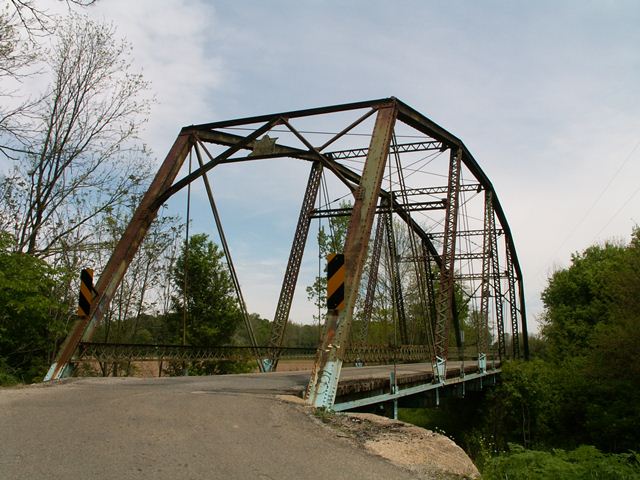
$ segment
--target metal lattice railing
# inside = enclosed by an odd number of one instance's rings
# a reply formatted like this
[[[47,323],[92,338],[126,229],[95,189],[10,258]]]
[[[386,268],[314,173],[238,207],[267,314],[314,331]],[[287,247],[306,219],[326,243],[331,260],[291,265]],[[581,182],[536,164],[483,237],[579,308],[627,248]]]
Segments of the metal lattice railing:
[[[91,361],[105,362],[148,361],[249,361],[255,360],[253,347],[231,346],[198,347],[194,346],[139,344],[119,344],[84,342],[80,344],[76,362]],[[381,364],[394,363],[406,363],[430,361],[431,356],[428,345],[403,345],[395,346],[381,345],[355,344],[348,348],[342,360],[346,363]],[[301,347],[281,347],[276,349],[269,347],[256,347],[262,358],[272,358],[273,354],[277,353],[280,359],[298,360],[303,359],[315,359],[317,348]]]

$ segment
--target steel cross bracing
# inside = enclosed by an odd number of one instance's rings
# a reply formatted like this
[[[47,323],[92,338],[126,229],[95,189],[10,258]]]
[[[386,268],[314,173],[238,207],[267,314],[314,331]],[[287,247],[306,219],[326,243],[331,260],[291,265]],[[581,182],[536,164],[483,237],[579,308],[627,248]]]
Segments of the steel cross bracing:
[[[331,407],[343,362],[364,361],[369,363],[434,360],[436,377],[441,382],[445,376],[437,374],[448,359],[450,325],[454,326],[459,343],[461,327],[455,293],[484,296],[489,301],[491,290],[497,302],[494,313],[501,331],[498,336],[500,355],[505,354],[502,302],[509,301],[511,329],[514,335],[514,355],[518,356],[521,342],[525,358],[528,354],[527,331],[521,270],[507,218],[490,181],[461,140],[394,97],[377,100],[279,113],[185,127],[176,140],[127,227],[96,284],[96,297],[89,316],[76,324],[65,341],[46,379],[60,378],[71,373],[69,366],[82,358],[104,361],[136,360],[136,352],[145,358],[160,352],[159,357],[177,359],[258,359],[263,367],[275,367],[279,359],[304,354],[281,348],[311,219],[348,214],[350,220],[344,252],[346,260],[345,309],[329,313],[308,391],[309,404]],[[79,342],[91,339],[96,324],[100,322],[159,208],[173,195],[196,180],[203,180],[214,210],[213,193],[208,185],[207,173],[220,165],[285,158],[309,162],[312,168],[300,213],[267,348],[253,344],[243,348],[227,349],[166,346],[108,347]],[[398,253],[414,262],[415,283],[404,287],[406,268],[392,274],[400,280],[394,290],[400,302],[406,302],[404,296],[415,292],[413,301],[419,297],[421,314],[412,303],[401,328],[402,344],[418,338],[426,344],[387,346],[349,343],[352,337],[364,342],[372,314],[365,312],[362,332],[351,336],[351,325],[365,261],[371,263],[365,308],[372,309],[377,282],[388,281],[373,268],[379,265],[385,225],[409,231],[410,249]],[[333,174],[352,196],[353,209],[313,209],[321,170]],[[308,137],[306,130],[298,129],[298,120],[339,114],[343,118],[351,111],[356,119],[318,144]],[[491,196],[491,226],[468,224],[466,203],[482,192]],[[420,168],[413,165],[426,159],[421,165],[445,164],[447,170],[434,175],[447,178],[446,187],[413,181]],[[183,163],[193,149],[198,157],[198,168],[178,180]],[[480,263],[489,267],[489,295],[476,283],[488,277],[476,269]],[[409,136],[425,138],[412,143],[399,143],[393,139],[410,129]],[[382,177],[388,164],[396,182],[389,181],[389,190],[382,189]],[[371,251],[369,247],[375,215],[381,216]],[[367,146],[362,145],[362,130],[373,126]],[[246,136],[230,133],[236,127],[250,130]],[[244,305],[239,279],[235,276],[240,302]],[[504,235],[505,240],[498,251],[497,235]],[[499,258],[506,258],[505,272],[501,272]],[[211,155],[204,144],[214,145],[217,150]],[[502,293],[501,278],[506,278],[507,292]],[[233,265],[230,255],[226,252],[229,267]],[[490,248],[479,238],[487,238]],[[351,135],[356,126],[359,134]],[[426,157],[419,152],[431,151]]]
[[[428,142],[418,142],[394,145],[390,147],[390,153],[394,154],[397,153],[413,152],[434,150],[441,151],[446,150],[447,147],[441,142],[433,141]],[[367,156],[368,152],[368,148],[360,148],[362,149],[357,149],[327,152],[336,160],[358,158],[363,158]]]
[[[455,260],[479,260],[484,258],[487,254],[480,252],[474,252],[470,253],[459,253],[455,255]],[[408,256],[410,257],[403,257],[399,258],[399,262],[409,262],[424,261],[424,257]],[[457,275],[454,275],[454,278],[457,278]]]
[[[393,210],[401,210],[406,212],[419,211],[440,210],[445,208],[445,203],[442,199],[438,201],[406,203],[398,203],[393,206]],[[334,209],[314,209],[311,218],[326,218],[346,216],[351,216],[352,208],[336,208]],[[378,213],[389,212],[391,209],[387,206],[379,206],[375,212]]]
[[[460,230],[456,233],[458,237],[464,237],[483,236],[486,230],[477,229],[475,230],[464,230],[460,231]],[[435,232],[433,233],[429,233],[429,237],[433,239],[440,239],[444,237],[444,232]],[[496,229],[496,234],[499,236],[503,234],[503,231],[500,229]]]
[[[448,186],[439,186],[437,187],[409,188],[402,190],[402,191],[405,196],[426,195],[446,194],[448,191]],[[459,186],[459,192],[480,192],[482,189],[482,185],[478,184],[467,184]],[[394,191],[393,193],[397,195],[401,194],[401,191]]]

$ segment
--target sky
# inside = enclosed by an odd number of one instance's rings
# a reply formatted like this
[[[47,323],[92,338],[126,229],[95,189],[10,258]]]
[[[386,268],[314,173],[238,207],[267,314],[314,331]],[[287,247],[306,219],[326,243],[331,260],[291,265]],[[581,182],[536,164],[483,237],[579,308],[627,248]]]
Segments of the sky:
[[[157,100],[142,137],[160,163],[182,126],[274,112],[396,96],[463,140],[494,185],[510,224],[523,270],[530,330],[535,331],[543,309],[540,295],[553,271],[567,266],[573,253],[607,240],[626,241],[640,220],[640,6],[637,1],[365,1],[294,1],[100,0],[83,12],[94,18],[113,23],[133,47],[134,64],[151,82]],[[291,164],[259,167],[213,174],[212,182],[249,310],[272,319],[309,166]],[[295,322],[310,323],[313,310],[299,286],[291,317]],[[317,259],[305,257],[301,276],[306,285],[317,272]],[[213,221],[204,217],[204,208],[196,208],[193,230],[209,231]],[[194,189],[195,202],[204,201],[204,191]],[[59,10],[62,2],[42,1]]]

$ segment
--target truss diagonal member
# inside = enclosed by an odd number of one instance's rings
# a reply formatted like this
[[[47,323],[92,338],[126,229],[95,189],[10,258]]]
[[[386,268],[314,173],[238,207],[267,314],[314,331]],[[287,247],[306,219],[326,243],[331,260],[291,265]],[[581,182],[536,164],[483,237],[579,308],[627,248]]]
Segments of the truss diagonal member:
[[[520,345],[518,319],[518,311],[516,303],[516,291],[514,267],[512,262],[510,250],[507,244],[506,253],[506,266],[508,285],[508,292],[511,324],[512,342],[512,348],[513,358],[520,358]]]
[[[272,371],[276,368],[279,358],[293,298],[310,226],[311,215],[318,192],[322,176],[323,164],[316,160],[312,166],[304,196],[290,253],[271,330],[269,347],[273,349],[270,354],[267,370]]]
[[[363,310],[363,323],[359,338],[359,342],[363,344],[367,342],[369,325],[371,320],[379,269],[380,259],[382,248],[382,240],[385,226],[382,217],[378,216],[369,269],[369,274],[365,299]]]
[[[446,372],[446,363],[448,355],[449,335],[449,328],[454,318],[454,296],[455,292],[454,277],[457,222],[458,218],[460,177],[462,160],[462,148],[451,149],[448,180],[447,203],[445,219],[442,255],[441,256],[442,263],[440,267],[440,286],[436,306],[437,312],[435,336],[435,353],[434,363],[435,369],[434,374],[440,382],[445,380]]]
[[[156,200],[174,181],[194,141],[193,136],[182,134],[178,136],[131,219],[100,277],[95,287],[96,296],[89,316],[74,325],[61,347],[55,360],[45,377],[45,381],[58,379],[71,373],[67,367],[79,343],[83,337],[90,338],[97,322],[101,320],[108,309],[112,298],[155,217],[161,204]]]
[[[317,148],[317,152],[321,152],[330,145],[336,141],[341,138],[376,112],[376,108],[372,108],[364,114],[331,138],[321,146]]]
[[[238,277],[234,265],[223,228],[222,223],[213,195],[207,172],[203,172],[202,177],[210,206],[214,219],[229,271],[240,308],[251,345],[253,349],[256,361],[260,370],[264,371],[263,365],[260,359],[256,340]],[[202,168],[204,164],[199,148],[199,141],[195,145],[195,151],[199,166]]]
[[[359,184],[354,194],[355,199],[353,211],[348,228],[344,247],[345,265],[345,297],[344,308],[338,312],[334,311],[330,312],[322,341],[311,376],[306,395],[307,402],[313,406],[330,408],[334,403],[343,360],[348,346],[353,313],[366,256],[374,217],[390,143],[397,113],[396,102],[391,102],[388,106],[382,107],[378,110],[367,157]],[[335,324],[330,318],[335,317]]]
[[[336,167],[335,162],[332,162],[309,142],[306,138],[285,119],[283,119],[283,124],[309,149],[309,153],[316,157],[315,159],[320,161],[333,173],[353,192],[357,189]]]

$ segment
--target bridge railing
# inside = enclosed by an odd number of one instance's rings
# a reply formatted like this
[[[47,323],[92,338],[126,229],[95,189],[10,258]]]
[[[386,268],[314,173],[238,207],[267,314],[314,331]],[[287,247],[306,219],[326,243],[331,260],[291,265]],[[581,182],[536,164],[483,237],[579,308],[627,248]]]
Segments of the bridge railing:
[[[119,362],[170,361],[255,361],[256,348],[248,346],[212,346],[206,347],[175,345],[133,344],[82,342],[79,346],[76,362],[95,361],[108,363]],[[356,344],[349,347],[344,356],[344,364],[367,365],[401,363],[431,362],[431,354],[428,347],[421,345],[402,345],[396,346],[382,345]],[[317,351],[316,347],[256,347],[261,358],[273,358],[274,351],[283,360],[315,359]],[[465,349],[460,359],[471,361],[477,360],[477,354],[470,349]]]

